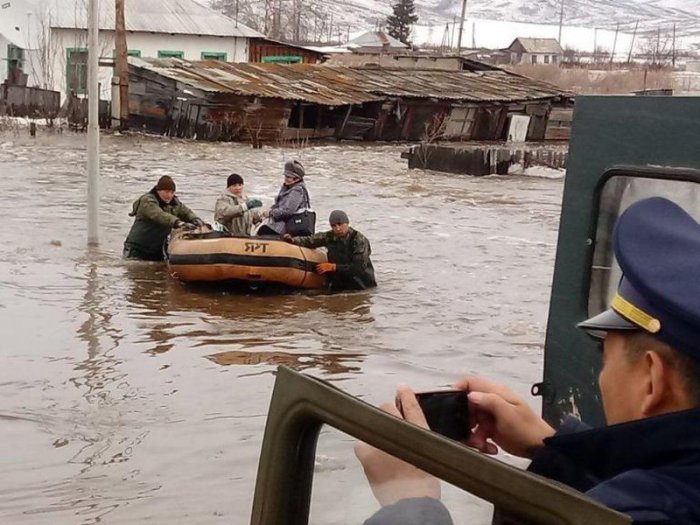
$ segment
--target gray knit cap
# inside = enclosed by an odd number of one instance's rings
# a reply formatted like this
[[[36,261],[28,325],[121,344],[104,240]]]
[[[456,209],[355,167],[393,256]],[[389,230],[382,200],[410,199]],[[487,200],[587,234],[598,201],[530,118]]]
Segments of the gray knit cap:
[[[331,212],[329,218],[329,222],[331,225],[336,224],[349,224],[349,220],[348,216],[344,211],[340,210],[335,210]]]
[[[286,175],[303,179],[305,175],[305,171],[303,166],[300,162],[296,160],[292,160],[285,163],[284,170],[284,175]]]

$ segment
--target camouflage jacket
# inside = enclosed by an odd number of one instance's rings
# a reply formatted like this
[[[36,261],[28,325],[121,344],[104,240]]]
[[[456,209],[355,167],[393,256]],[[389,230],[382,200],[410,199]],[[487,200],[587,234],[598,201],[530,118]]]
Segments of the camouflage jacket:
[[[165,203],[158,195],[154,187],[153,189],[136,200],[133,204],[132,211],[129,215],[136,218],[125,241],[125,252],[132,248],[134,252],[141,254],[146,258],[157,260],[163,260],[163,246],[174,224],[179,220],[190,222],[197,218],[196,214],[175,197],[170,203]]]
[[[318,233],[311,236],[297,237],[293,239],[294,244],[309,248],[326,247],[328,251],[328,261],[336,264],[336,271],[330,275],[331,289],[364,289],[377,286],[374,271],[370,258],[371,252],[371,247],[367,238],[359,232],[351,228],[346,238],[340,238],[331,231]]]
[[[245,196],[238,197],[232,194],[228,191],[224,191],[219,197],[216,202],[215,209],[215,221],[222,225],[232,234],[236,236],[250,236],[253,224],[260,223],[262,219],[259,209],[249,210],[245,203],[247,199]]]

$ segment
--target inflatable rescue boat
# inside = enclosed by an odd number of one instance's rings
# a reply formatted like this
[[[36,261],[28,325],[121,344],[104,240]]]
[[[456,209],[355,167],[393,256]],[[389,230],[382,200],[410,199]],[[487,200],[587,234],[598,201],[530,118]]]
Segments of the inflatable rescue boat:
[[[225,233],[213,231],[201,232],[176,231],[172,235],[167,248],[169,271],[174,278],[184,282],[221,282],[270,283],[291,287],[311,289],[326,287],[327,278],[315,272],[316,264],[327,261],[326,253],[318,250],[300,247],[275,238],[259,237],[235,237]]]

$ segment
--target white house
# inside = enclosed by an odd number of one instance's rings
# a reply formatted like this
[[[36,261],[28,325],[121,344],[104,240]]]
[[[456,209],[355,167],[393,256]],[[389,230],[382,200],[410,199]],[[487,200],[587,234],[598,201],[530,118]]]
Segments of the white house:
[[[511,55],[511,63],[516,64],[559,64],[563,57],[563,50],[557,40],[553,38],[524,38],[520,37],[515,39],[507,49]]]
[[[28,75],[28,84],[59,91],[64,95],[71,93],[85,94],[87,85],[87,0],[1,0],[0,22],[0,83],[7,78],[12,64],[20,63],[22,71]],[[214,59],[236,62],[248,62],[250,38],[263,38],[260,33],[193,0],[125,0],[125,16],[128,52],[130,56],[153,57],[177,57],[191,60]],[[100,0],[100,54],[103,63],[111,60],[115,53],[115,16],[113,0]],[[110,98],[112,67],[100,67],[101,98]],[[12,53],[21,59],[9,60]]]

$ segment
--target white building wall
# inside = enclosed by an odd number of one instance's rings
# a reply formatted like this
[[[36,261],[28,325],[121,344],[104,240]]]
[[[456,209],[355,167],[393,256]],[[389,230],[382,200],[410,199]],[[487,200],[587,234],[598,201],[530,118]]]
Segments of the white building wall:
[[[0,85],[7,79],[8,75],[8,64],[7,60],[8,56],[8,46],[10,42],[0,34]]]
[[[142,57],[158,57],[158,51],[183,51],[185,60],[200,60],[202,52],[226,53],[228,62],[248,62],[248,38],[140,33],[127,33],[127,49],[140,51]],[[69,48],[87,48],[87,30],[53,29],[48,62],[52,64],[51,78],[52,89],[59,90],[64,98],[67,94],[67,80],[66,76],[67,54]],[[106,59],[112,59],[114,55],[114,32],[100,32],[100,56]],[[102,66],[99,72],[102,99],[111,99],[111,82],[113,74],[112,67]],[[41,79],[47,76],[39,64],[38,56],[31,59],[30,85],[41,85]]]

